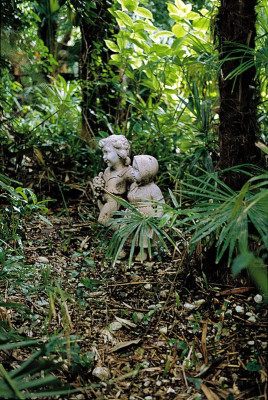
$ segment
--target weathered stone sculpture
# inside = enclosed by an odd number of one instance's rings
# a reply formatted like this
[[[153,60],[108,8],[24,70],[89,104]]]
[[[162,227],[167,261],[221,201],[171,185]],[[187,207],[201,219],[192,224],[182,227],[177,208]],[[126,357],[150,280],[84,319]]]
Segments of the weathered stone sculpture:
[[[98,220],[100,224],[105,225],[112,218],[113,212],[119,209],[119,203],[108,194],[110,193],[117,196],[126,196],[129,182],[133,180],[131,176],[131,171],[129,153],[130,146],[128,140],[122,135],[112,135],[104,139],[100,140],[99,145],[102,149],[103,153],[103,158],[108,167],[96,177],[93,180],[94,194],[98,201],[98,205],[100,212]]]
[[[133,163],[132,172],[135,182],[130,187],[127,197],[129,202],[133,205],[143,214],[161,217],[163,212],[161,206],[154,207],[152,204],[146,204],[146,202],[157,202],[164,203],[164,199],[160,188],[153,182],[158,170],[158,162],[153,156],[147,155],[134,156]],[[143,259],[141,259],[141,252],[137,255],[136,260],[145,261],[148,257],[148,240],[146,236],[143,239]],[[153,232],[151,230],[149,234],[152,245],[154,241]],[[139,245],[139,239],[136,244]]]

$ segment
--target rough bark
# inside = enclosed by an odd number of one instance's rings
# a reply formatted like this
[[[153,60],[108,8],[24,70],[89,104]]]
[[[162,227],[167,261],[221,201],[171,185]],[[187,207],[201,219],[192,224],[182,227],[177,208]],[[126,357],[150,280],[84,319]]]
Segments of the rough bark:
[[[222,169],[242,164],[252,163],[256,157],[256,150],[255,142],[258,129],[257,118],[257,106],[256,71],[254,66],[248,69],[235,78],[231,79],[226,77],[245,60],[245,54],[243,50],[239,53],[235,53],[236,58],[240,54],[240,59],[224,61],[219,76],[220,106],[219,118],[220,116],[219,135],[220,157],[219,167]],[[221,4],[217,18],[217,33],[219,45],[220,59],[222,60],[234,50],[239,49],[238,44],[246,45],[254,50],[256,31],[255,27],[256,19],[256,11],[255,13],[256,0],[221,0]],[[243,183],[243,177],[229,173],[226,179],[228,184],[235,189],[239,189]],[[247,53],[246,58],[247,61],[254,56]]]
[[[109,59],[109,53],[105,47],[104,39],[111,38],[111,33],[110,29],[113,22],[113,18],[108,10],[109,6],[109,2],[105,1],[98,1],[94,10],[94,17],[90,21],[82,16],[80,26],[82,38],[82,44],[80,70],[80,76],[82,83],[82,136],[90,142],[100,130],[107,130],[107,125],[100,116],[104,115],[108,122],[112,124],[116,121],[118,110],[119,97],[112,82],[112,76],[110,75],[108,63]]]

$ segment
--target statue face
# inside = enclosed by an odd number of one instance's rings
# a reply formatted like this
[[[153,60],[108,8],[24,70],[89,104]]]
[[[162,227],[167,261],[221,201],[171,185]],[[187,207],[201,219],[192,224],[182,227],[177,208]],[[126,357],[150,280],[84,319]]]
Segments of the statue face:
[[[112,169],[118,165],[121,165],[121,161],[120,158],[119,158],[115,148],[114,147],[110,145],[107,145],[103,147],[103,159],[108,166],[108,167],[112,168]]]
[[[140,183],[141,179],[141,177],[138,166],[137,162],[134,160],[132,169],[132,173],[136,182],[139,183]]]

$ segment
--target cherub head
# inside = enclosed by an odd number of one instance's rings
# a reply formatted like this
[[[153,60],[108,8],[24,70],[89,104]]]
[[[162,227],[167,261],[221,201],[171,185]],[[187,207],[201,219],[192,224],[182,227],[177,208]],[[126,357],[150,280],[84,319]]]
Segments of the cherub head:
[[[153,156],[147,155],[138,155],[140,156],[135,156],[133,159],[133,164],[132,171],[135,181],[139,184],[147,184],[153,181],[158,171],[158,162]]]
[[[129,154],[130,145],[128,141],[125,136],[121,135],[112,135],[108,137],[99,141],[99,145],[102,149],[103,153],[103,158],[108,167],[114,168],[121,165],[126,166],[130,165],[130,161]]]

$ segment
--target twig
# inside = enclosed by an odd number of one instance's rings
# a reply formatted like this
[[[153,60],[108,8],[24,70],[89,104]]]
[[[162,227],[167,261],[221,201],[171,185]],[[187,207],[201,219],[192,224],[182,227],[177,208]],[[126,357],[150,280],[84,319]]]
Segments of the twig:
[[[155,328],[157,328],[162,318],[162,316],[166,307],[167,304],[173,292],[175,283],[176,280],[178,275],[181,271],[181,267],[186,255],[186,251],[188,250],[185,250],[183,254],[182,258],[178,267],[177,270],[176,274],[171,284],[171,286],[166,300],[164,305],[162,309],[159,317]]]

